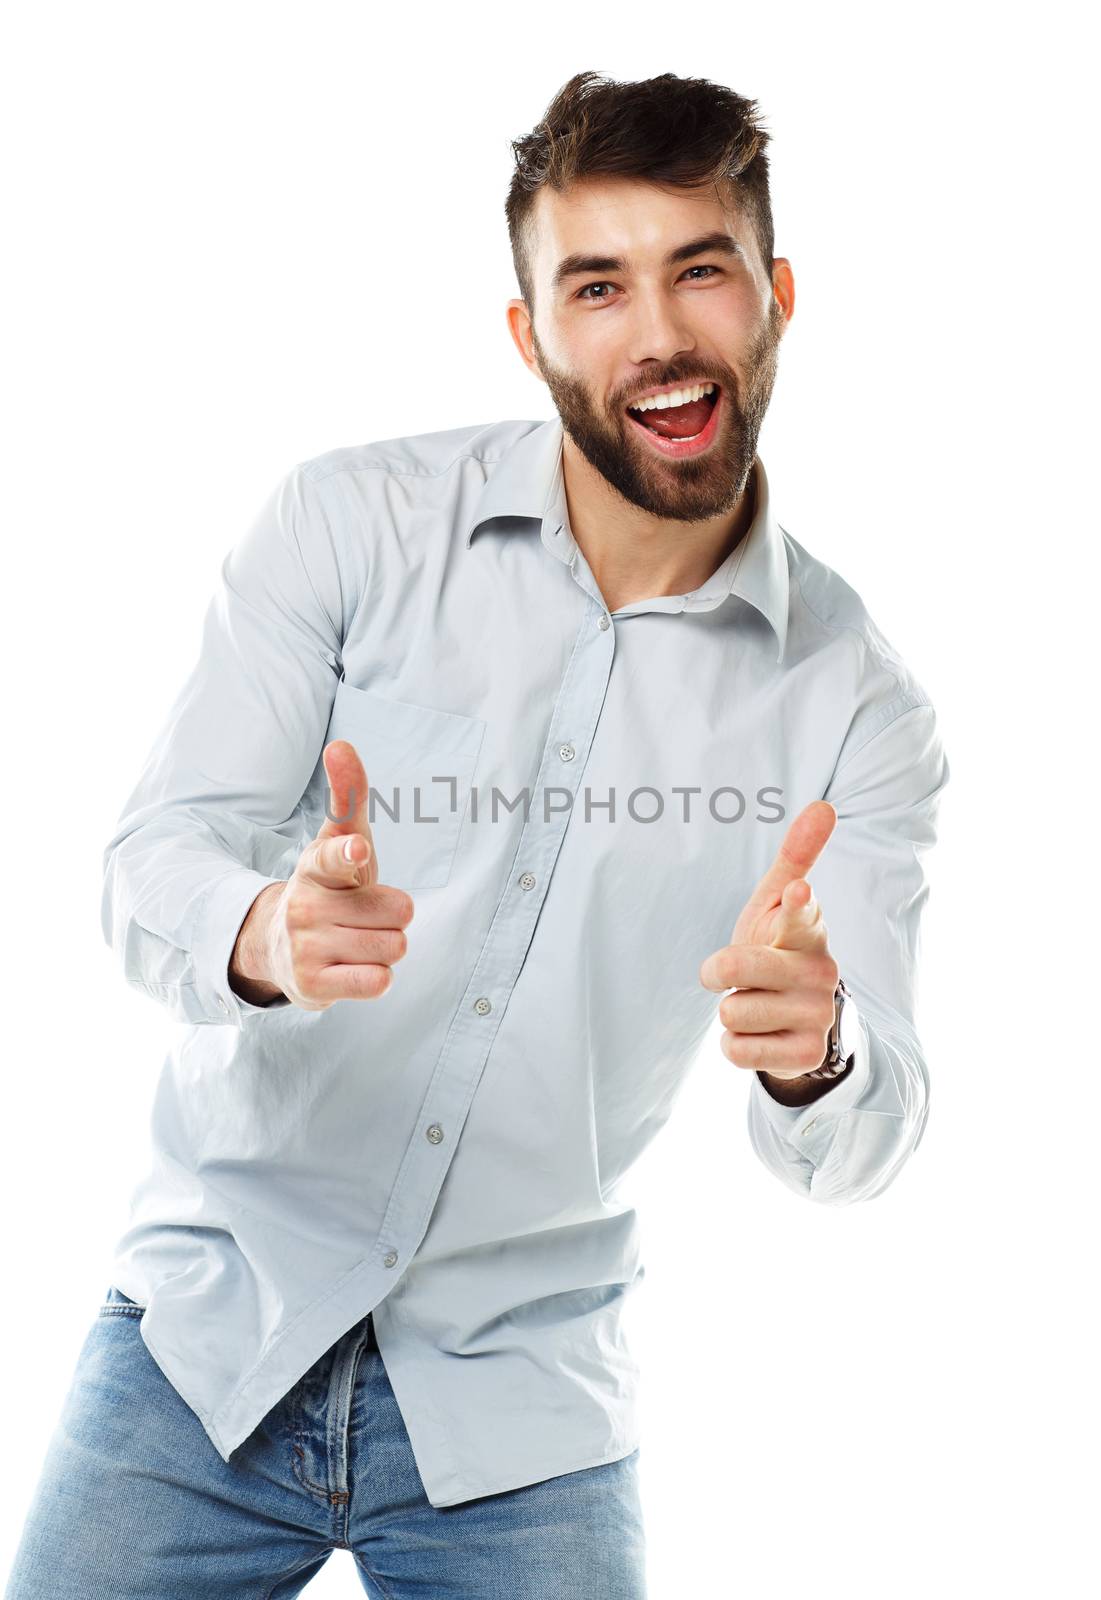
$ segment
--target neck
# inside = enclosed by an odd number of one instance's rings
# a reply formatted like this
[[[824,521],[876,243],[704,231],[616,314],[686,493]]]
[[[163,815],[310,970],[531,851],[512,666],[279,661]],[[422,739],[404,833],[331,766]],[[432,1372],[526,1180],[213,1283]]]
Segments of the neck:
[[[572,445],[567,436],[563,450],[563,479],[572,535],[586,558],[609,612],[645,599],[689,593],[704,584],[747,535],[756,509],[756,474],[752,469],[734,510],[717,518],[692,523],[656,517],[625,501]]]

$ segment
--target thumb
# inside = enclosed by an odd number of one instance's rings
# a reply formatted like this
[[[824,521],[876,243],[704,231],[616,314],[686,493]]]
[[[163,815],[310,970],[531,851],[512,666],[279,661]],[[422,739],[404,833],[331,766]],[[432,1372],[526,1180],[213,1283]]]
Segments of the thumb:
[[[323,750],[323,761],[329,782],[329,797],[325,818],[315,838],[321,844],[333,843],[317,852],[319,866],[341,878],[347,878],[349,860],[359,871],[359,884],[363,887],[378,884],[378,862],[368,817],[368,780],[356,747],[347,740],[333,740]]]
[[[796,878],[785,886],[776,916],[775,930],[770,943],[772,947],[795,951],[811,950],[822,943],[826,932],[820,908],[809,882],[804,878]]]

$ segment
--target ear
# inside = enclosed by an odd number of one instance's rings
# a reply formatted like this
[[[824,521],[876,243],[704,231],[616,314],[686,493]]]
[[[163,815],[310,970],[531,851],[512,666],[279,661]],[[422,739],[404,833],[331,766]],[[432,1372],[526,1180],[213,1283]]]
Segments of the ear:
[[[532,320],[526,303],[521,297],[508,301],[506,312],[510,334],[525,364],[534,375],[542,380],[542,374],[534,352]]]
[[[794,311],[795,295],[794,279],[790,262],[787,258],[774,258],[772,265],[772,292],[783,313],[785,324],[791,320]]]

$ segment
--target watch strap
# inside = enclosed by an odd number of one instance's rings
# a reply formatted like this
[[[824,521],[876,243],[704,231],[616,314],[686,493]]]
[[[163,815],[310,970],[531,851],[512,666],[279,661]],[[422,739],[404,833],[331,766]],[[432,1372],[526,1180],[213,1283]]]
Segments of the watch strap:
[[[855,1062],[855,1052],[845,1058],[841,1057],[841,1013],[846,1000],[851,998],[851,991],[839,976],[834,996],[834,1018],[828,1037],[826,1057],[821,1066],[804,1075],[812,1081],[838,1081],[850,1072]]]

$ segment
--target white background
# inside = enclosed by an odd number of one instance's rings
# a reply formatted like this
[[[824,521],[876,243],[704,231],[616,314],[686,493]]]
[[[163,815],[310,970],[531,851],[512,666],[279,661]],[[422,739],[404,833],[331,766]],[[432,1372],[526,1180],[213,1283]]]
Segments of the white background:
[[[102,847],[198,646],[200,621],[224,555],[287,467],[333,446],[552,411],[508,339],[503,308],[515,289],[503,217],[511,151],[572,72],[703,75],[758,99],[770,129],[777,253],[792,259],[798,295],[761,444],[784,527],[851,581],[936,704],[953,772],[931,867],[919,1019],[934,1089],[923,1146],[889,1190],[868,1205],[825,1209],[793,1196],[755,1160],[745,1130],[746,1078],[709,1041],[666,1128],[635,1173],[648,1262],[628,1329],[644,1378],[643,1480],[652,1598],[1086,1594],[1095,1576],[1096,1321],[1091,1318],[1098,1138],[1097,828],[1090,783],[1096,715],[1096,150],[1085,110],[1087,51],[1070,6],[499,6],[428,16],[422,6],[100,3],[9,12],[3,43],[5,403],[3,678],[6,694],[3,1235],[5,1360],[0,1559],[5,1574],[146,1153],[150,1100],[173,1023],[119,976],[98,926]],[[350,1556],[337,1554],[308,1593],[358,1594]]]

